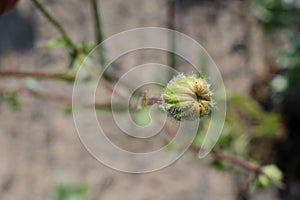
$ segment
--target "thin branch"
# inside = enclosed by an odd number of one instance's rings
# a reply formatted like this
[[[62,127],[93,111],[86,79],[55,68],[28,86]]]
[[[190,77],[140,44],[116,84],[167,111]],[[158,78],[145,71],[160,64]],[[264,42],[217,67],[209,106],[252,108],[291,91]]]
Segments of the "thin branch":
[[[162,104],[163,101],[162,98],[158,97],[151,97],[144,99],[146,100],[146,104],[149,105],[158,104]]]
[[[166,18],[167,22],[166,21],[167,25],[167,28],[174,30],[175,28],[175,15],[176,3],[175,1],[177,0],[167,0],[167,20]]]
[[[51,73],[47,72],[30,72],[26,71],[8,70],[4,70],[0,71],[0,76],[13,77],[17,77],[21,78],[30,77],[40,79],[55,79],[68,81],[72,81],[75,79],[75,75],[69,73],[59,72]]]
[[[75,79],[75,75],[71,73],[57,72],[52,73],[50,72],[37,72],[31,71],[7,70],[0,70],[0,76],[7,77],[11,77],[24,78],[29,77],[39,79],[52,79],[68,81],[74,81]],[[144,93],[142,98],[138,101],[134,100],[129,101],[129,104],[130,108],[135,109],[139,108],[142,106],[147,106],[155,104],[160,104],[164,101],[159,97],[151,97],[147,98],[146,93]],[[113,93],[121,99],[127,101],[129,99],[117,90],[115,90],[113,86],[109,83],[104,80],[105,79],[100,79],[99,82],[101,85],[109,91]],[[99,76],[87,67],[86,70],[88,71],[89,75],[96,79],[97,81],[98,77]],[[46,96],[52,99],[52,96],[49,94]],[[28,94],[28,89],[26,90],[23,88]],[[58,96],[56,95],[57,96],[53,98],[55,99]],[[71,100],[68,101],[71,102]],[[31,93],[33,92],[32,90]]]
[[[74,51],[78,50],[77,49],[76,45],[74,44],[69,36],[66,32],[62,25],[51,15],[43,5],[43,4],[38,1],[40,0],[32,0],[32,1],[38,9],[47,19],[58,31],[62,36],[65,40],[67,44],[67,46],[73,50]]]
[[[75,75],[71,73],[61,72],[53,72],[55,73],[47,72],[36,72],[30,71],[32,72],[27,71],[13,70],[0,70],[0,76],[8,77],[12,77],[23,78],[30,77],[40,79],[52,79],[56,80],[73,81],[75,80]],[[99,81],[103,87],[107,89],[108,91],[113,92],[119,97],[122,99],[127,101],[127,97],[126,97],[116,90],[114,90],[113,86],[109,83],[103,79],[100,79]],[[91,77],[92,76],[96,80],[98,79],[98,75],[91,70],[90,71],[87,67],[86,69]]]
[[[103,42],[104,38],[104,37],[101,20],[101,15],[100,10],[98,4],[98,0],[90,0],[94,22],[95,38],[95,45],[97,45]],[[104,67],[106,63],[106,61],[105,50],[103,46],[98,46],[97,49],[98,52],[99,50],[99,61],[102,67]],[[106,78],[107,74],[102,75]]]
[[[259,174],[263,173],[261,167],[253,164],[245,160],[242,160],[227,154],[225,154],[221,152],[215,150],[211,152],[215,157],[220,159],[225,160],[232,163],[233,164],[237,165],[246,169],[250,171],[252,171],[258,174]]]
[[[36,91],[32,89],[26,87],[10,88],[4,87],[0,87],[0,94],[3,93],[16,93],[21,95],[26,94],[32,95],[36,97],[41,98],[48,100],[59,102],[61,103],[72,104],[72,99],[70,96],[66,96],[66,95],[50,93],[42,91]],[[100,109],[110,108],[111,106],[110,102],[102,102],[96,101],[95,104],[88,103],[84,102],[81,102],[81,104],[87,107],[91,107],[95,106],[95,108]]]
[[[167,0],[167,17],[166,21],[167,27],[168,28],[172,30],[176,30],[176,0]],[[176,36],[174,32],[172,32],[171,37],[170,39],[169,37],[170,49],[171,52],[168,53],[168,62],[169,66],[175,69],[177,68],[177,61],[175,52],[176,48]]]
[[[56,73],[46,72],[23,71],[15,70],[0,70],[0,76],[7,77],[11,77],[24,78],[29,77],[39,79],[52,79],[56,80],[73,81],[75,80],[75,75],[71,73],[55,72]],[[125,100],[126,101],[129,99],[117,90],[115,90],[113,86],[109,83],[104,80],[105,79],[100,79],[99,82],[101,85],[109,91],[112,92],[121,99]],[[145,100],[147,101],[146,105],[153,105],[154,103],[158,103],[162,100],[158,97],[154,97],[150,98],[146,98]],[[92,71],[87,68],[86,69],[90,76],[91,76],[97,80],[98,79],[98,75]],[[135,101],[133,100],[129,102],[131,108],[136,108],[140,105]],[[51,98],[51,95],[46,95],[46,96]]]
[[[160,97],[147,97],[147,93],[145,92],[144,92],[140,101],[139,100],[139,105],[137,105],[138,107],[147,106],[153,105],[156,104],[161,104],[163,103],[163,99]]]
[[[225,154],[221,152],[214,150],[211,152],[213,156],[222,160],[224,160],[248,170],[254,172],[258,174],[262,174],[263,173],[261,167],[257,165],[255,165],[245,160],[242,160],[237,158],[230,155]],[[165,124],[164,128],[165,132],[170,138],[174,138],[176,135],[172,129],[166,124]],[[191,144],[189,147],[190,150],[196,153],[198,153],[199,152],[201,148],[195,145]]]
[[[95,32],[96,44],[100,44],[103,40],[104,38],[102,29],[101,18],[98,6],[98,4],[97,0],[91,0],[91,3],[93,12],[94,24]]]

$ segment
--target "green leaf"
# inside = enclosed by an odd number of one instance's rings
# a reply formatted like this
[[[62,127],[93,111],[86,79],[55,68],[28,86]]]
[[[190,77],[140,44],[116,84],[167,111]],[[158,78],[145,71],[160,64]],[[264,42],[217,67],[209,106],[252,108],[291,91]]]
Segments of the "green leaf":
[[[217,170],[222,171],[224,171],[230,168],[230,165],[223,160],[216,158],[215,158],[210,162],[212,163],[210,163],[212,167],[213,167]]]
[[[52,48],[60,46],[64,46],[68,44],[67,43],[65,39],[66,38],[60,37],[56,38],[40,43],[42,44],[38,45],[45,48]]]
[[[0,97],[10,105],[13,110],[17,110],[20,109],[21,104],[18,96],[17,93],[13,92],[5,92],[3,93],[2,93]]]

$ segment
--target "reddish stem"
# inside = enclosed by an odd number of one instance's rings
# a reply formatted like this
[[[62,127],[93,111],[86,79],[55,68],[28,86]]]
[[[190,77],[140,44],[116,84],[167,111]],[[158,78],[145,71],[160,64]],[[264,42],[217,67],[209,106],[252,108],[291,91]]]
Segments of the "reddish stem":
[[[36,96],[40,98],[43,98],[48,100],[57,101],[57,102],[70,104],[72,103],[72,99],[71,97],[59,94],[48,93],[44,92],[38,92],[25,87],[13,88],[0,87],[0,93],[4,93],[11,92],[21,94],[28,94]],[[98,108],[106,108],[111,106],[109,102],[95,102],[95,107]],[[92,108],[93,104],[82,103],[85,105]]]
[[[71,81],[75,79],[74,75],[69,74],[65,73],[55,73],[37,72],[20,71],[12,70],[7,70],[3,71],[0,71],[0,76],[4,76],[11,77],[9,76],[18,77],[22,77],[20,78],[27,77],[31,77],[41,79],[58,79]]]
[[[214,150],[213,149],[212,154],[213,156],[220,159],[225,160],[231,163],[239,166],[243,168],[256,173],[259,174],[263,173],[261,167],[253,164],[245,160],[242,160],[237,158],[230,155],[225,154],[221,152]],[[164,127],[165,132],[170,138],[174,138],[176,135],[173,130],[172,130],[166,123]],[[198,153],[199,152],[201,148],[195,145],[191,144],[189,147],[190,150],[196,153]]]
[[[21,78],[30,77],[40,79],[53,79],[70,81],[74,81],[75,79],[75,75],[61,72],[63,73],[55,72],[57,73],[41,72],[31,72],[27,71],[11,70],[3,70],[1,71],[0,72],[0,76],[13,77],[17,77]],[[122,99],[125,100],[127,100],[127,98],[117,91],[115,90],[114,92],[114,89],[111,84],[102,79],[100,79],[100,83],[108,90],[112,92],[113,92]],[[91,70],[87,69],[87,70],[91,76],[95,78],[96,80],[99,78],[97,74],[93,73]]]
[[[242,160],[237,158],[230,155],[227,155],[215,150],[211,153],[216,157],[220,159],[225,160],[237,165],[246,169],[250,171],[252,171],[258,174],[259,174],[263,173],[261,167],[248,162],[249,161]]]
[[[149,105],[158,104],[162,104],[163,100],[159,97],[149,97],[151,98],[146,98],[146,104]]]

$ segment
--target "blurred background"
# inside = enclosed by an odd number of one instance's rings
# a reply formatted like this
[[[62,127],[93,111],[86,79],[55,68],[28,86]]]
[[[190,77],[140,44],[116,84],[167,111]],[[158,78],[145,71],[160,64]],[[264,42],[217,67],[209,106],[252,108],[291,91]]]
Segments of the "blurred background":
[[[41,0],[42,9],[34,0],[20,0],[17,5],[0,16],[0,199],[10,200],[37,199],[65,200],[70,199],[130,199],[134,200],[163,199],[225,199],[231,200],[238,199],[272,199],[295,200],[300,199],[300,137],[299,133],[300,107],[300,0],[139,0],[121,1],[123,0],[97,1],[99,10],[101,28],[95,31],[95,1],[55,0]],[[199,160],[192,152],[188,152],[174,164],[157,172],[140,175],[121,173],[104,166],[92,157],[85,149],[78,138],[71,114],[72,74],[80,61],[80,53],[87,54],[93,46],[96,31],[96,43],[115,34],[126,30],[146,26],[154,26],[175,29],[193,38],[206,49],[219,68],[225,84],[228,95],[228,110],[224,130],[216,149],[260,166],[275,164],[283,173],[282,184],[264,182],[251,172],[212,156]],[[64,28],[78,48],[73,48],[65,37],[61,39],[60,34],[50,21],[40,12],[44,7]],[[179,65],[172,56],[150,52],[150,56],[172,66]],[[148,57],[142,54],[119,63],[133,65],[147,61]],[[146,145],[155,146],[151,142],[164,142],[153,140]],[[116,70],[122,70],[122,64]]]

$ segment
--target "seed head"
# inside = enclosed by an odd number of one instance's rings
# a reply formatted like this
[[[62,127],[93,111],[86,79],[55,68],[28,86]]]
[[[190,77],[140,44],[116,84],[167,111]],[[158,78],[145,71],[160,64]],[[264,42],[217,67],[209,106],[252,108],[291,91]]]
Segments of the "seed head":
[[[163,102],[162,107],[168,114],[177,120],[194,120],[198,118],[211,112],[213,105],[212,96],[212,92],[210,91],[208,83],[202,78],[198,77],[194,75],[190,76],[185,76],[182,74],[180,74],[174,78],[169,82],[162,95]]]

